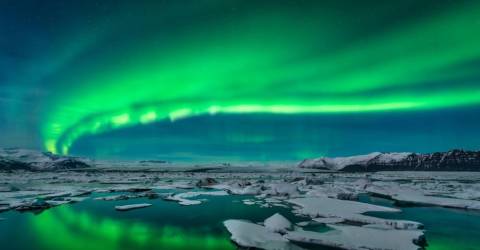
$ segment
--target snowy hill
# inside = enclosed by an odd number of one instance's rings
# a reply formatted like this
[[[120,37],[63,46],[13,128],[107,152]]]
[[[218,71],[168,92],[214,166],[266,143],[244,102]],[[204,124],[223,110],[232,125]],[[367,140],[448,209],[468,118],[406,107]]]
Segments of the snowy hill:
[[[446,152],[440,152],[428,154],[421,154],[404,152],[400,153],[381,153],[377,152],[365,155],[360,155],[356,156],[331,158],[325,157],[313,159],[307,159],[298,164],[299,168],[307,168],[340,171],[353,172],[376,171],[480,171],[480,152],[472,151],[453,150]]]
[[[86,168],[90,167],[89,160],[80,158],[56,155],[49,153],[25,149],[11,148],[9,149],[0,149],[0,170],[13,170],[20,169],[36,171],[50,171],[70,169]]]

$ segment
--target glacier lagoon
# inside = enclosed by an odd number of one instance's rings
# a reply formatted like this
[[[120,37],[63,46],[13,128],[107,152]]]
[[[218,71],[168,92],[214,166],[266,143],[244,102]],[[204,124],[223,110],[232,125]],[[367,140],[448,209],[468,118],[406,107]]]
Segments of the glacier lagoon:
[[[276,213],[280,213],[293,223],[300,224],[309,219],[292,211],[292,206],[275,206],[271,204],[284,204],[284,202],[262,203],[262,197],[250,195],[224,195],[219,196],[199,195],[190,199],[201,201],[199,205],[185,206],[163,199],[151,199],[142,197],[125,200],[99,200],[103,198],[114,197],[131,194],[131,192],[107,192],[97,189],[98,192],[83,196],[84,200],[76,203],[63,205],[45,210],[40,213],[9,211],[0,214],[4,220],[0,221],[0,242],[8,242],[3,249],[100,249],[104,250],[113,249],[237,249],[237,245],[230,240],[230,235],[221,222],[230,219],[241,219],[259,223]],[[480,229],[480,213],[468,210],[443,208],[432,206],[402,206],[399,213],[369,212],[365,214],[380,218],[415,221],[423,224],[428,245],[426,249],[441,250],[445,249],[474,250],[480,243],[478,233]],[[169,188],[164,186],[152,190],[161,196],[165,195],[213,191],[196,188],[185,190],[183,184],[179,184],[182,188]],[[386,207],[396,207],[393,201],[364,194],[359,194],[358,202],[374,204]],[[150,207],[123,212],[115,211],[114,206],[148,202]],[[306,230],[321,232],[331,231],[327,225],[315,224],[302,227]],[[304,249],[336,249],[313,244],[294,243]]]
[[[280,212],[292,219],[296,218],[285,208],[263,209],[256,206],[243,205],[241,198],[252,198],[248,196],[224,196],[222,197],[209,197],[209,201],[197,206],[182,206],[176,203],[142,198],[134,201],[152,203],[153,207],[125,212],[116,212],[114,206],[130,203],[126,201],[116,201],[100,202],[90,199],[79,203],[57,207],[44,211],[39,214],[11,211],[0,215],[5,219],[0,224],[0,242],[9,242],[7,248],[12,250],[31,249],[100,249],[104,250],[125,249],[236,249],[235,245],[229,240],[230,236],[222,224],[223,220],[234,218],[247,218],[256,221],[261,221],[275,212]]]
[[[480,233],[480,212],[476,211],[470,211],[458,209],[453,209],[437,207],[402,207],[402,212],[397,214],[390,214],[375,212],[370,214],[378,217],[390,219],[408,219],[421,222],[426,228],[425,234],[428,241],[428,245],[427,249],[432,250],[447,250],[451,249],[466,250],[472,250],[477,249],[480,244],[479,231]],[[384,206],[394,206],[393,202],[388,200],[376,197],[364,196],[359,200]]]

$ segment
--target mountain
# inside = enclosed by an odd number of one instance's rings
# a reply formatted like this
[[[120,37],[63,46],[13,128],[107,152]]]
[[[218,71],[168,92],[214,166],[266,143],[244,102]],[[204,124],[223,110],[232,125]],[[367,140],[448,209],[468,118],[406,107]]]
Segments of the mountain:
[[[301,168],[321,169],[337,171],[352,172],[397,171],[480,171],[480,151],[466,151],[457,149],[446,152],[438,152],[426,154],[408,153],[409,152],[397,153],[381,153],[377,152],[365,155],[360,155],[356,156],[331,158],[325,157],[313,159],[306,159],[297,165]]]
[[[19,169],[34,171],[50,171],[72,169],[86,168],[90,167],[90,160],[75,157],[61,156],[45,152],[41,152],[32,150],[13,148],[8,149],[0,149],[0,170],[21,170]]]

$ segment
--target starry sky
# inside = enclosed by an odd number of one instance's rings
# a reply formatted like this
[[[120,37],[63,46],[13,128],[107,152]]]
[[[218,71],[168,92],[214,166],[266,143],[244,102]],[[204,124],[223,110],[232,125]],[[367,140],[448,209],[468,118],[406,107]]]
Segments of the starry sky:
[[[278,0],[274,1],[233,0],[93,1],[53,1],[3,0],[0,4],[0,146],[33,148],[58,153],[113,159],[161,159],[188,161],[258,161],[297,160],[309,157],[361,154],[373,151],[405,151],[428,152],[459,148],[480,150],[480,1],[436,1],[422,0],[383,1],[377,0],[355,1]]]

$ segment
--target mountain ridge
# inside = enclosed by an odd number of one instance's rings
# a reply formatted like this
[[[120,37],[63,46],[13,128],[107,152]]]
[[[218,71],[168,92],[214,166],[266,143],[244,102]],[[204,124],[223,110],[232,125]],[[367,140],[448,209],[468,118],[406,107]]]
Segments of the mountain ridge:
[[[0,170],[18,170],[41,171],[50,171],[63,170],[87,168],[91,167],[91,161],[85,158],[66,156],[56,155],[49,152],[42,152],[28,149],[12,148],[6,148],[4,149],[0,149]]]
[[[328,170],[348,172],[364,172],[387,171],[480,171],[480,151],[470,151],[459,149],[454,149],[444,152],[425,153],[425,154],[409,152],[392,152],[384,153],[376,152],[365,155],[360,155],[345,157],[333,157],[335,158],[323,157],[304,160],[298,164],[299,168]]]

